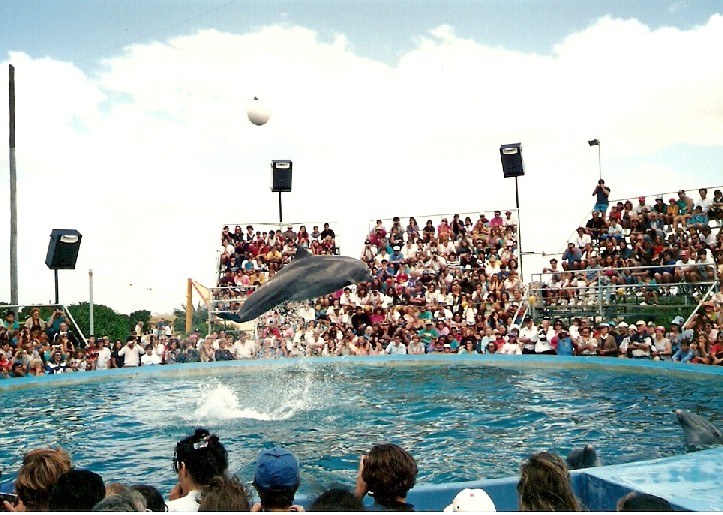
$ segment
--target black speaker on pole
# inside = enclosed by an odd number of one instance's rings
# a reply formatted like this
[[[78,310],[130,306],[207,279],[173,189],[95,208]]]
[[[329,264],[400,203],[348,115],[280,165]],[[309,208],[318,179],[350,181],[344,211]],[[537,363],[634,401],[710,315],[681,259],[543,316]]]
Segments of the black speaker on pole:
[[[502,145],[500,148],[501,161],[504,175],[504,178],[518,177],[524,175],[524,165],[522,155],[521,143],[513,143],[515,144]]]
[[[71,229],[53,229],[50,236],[50,240],[47,254],[45,262],[49,269],[57,270],[60,269],[74,269],[77,259],[82,236],[77,230]]]
[[[272,160],[271,164],[272,174],[272,185],[271,192],[290,192],[292,183],[292,161],[288,160]]]

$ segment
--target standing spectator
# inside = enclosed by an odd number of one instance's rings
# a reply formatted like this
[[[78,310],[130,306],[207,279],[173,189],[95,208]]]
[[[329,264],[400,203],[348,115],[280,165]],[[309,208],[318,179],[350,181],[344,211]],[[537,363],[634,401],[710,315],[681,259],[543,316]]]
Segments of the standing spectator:
[[[141,365],[145,366],[146,365],[157,365],[161,364],[161,358],[155,353],[152,344],[147,344],[145,350],[145,354],[141,355],[140,361]]]
[[[118,357],[122,357],[124,360],[123,366],[124,368],[141,366],[141,357],[143,354],[143,350],[140,346],[136,344],[136,337],[129,336],[127,340],[127,344],[121,349],[118,352]]]
[[[601,214],[601,215],[604,220],[609,204],[610,188],[605,185],[605,181],[601,178],[598,182],[596,187],[591,196],[596,196],[596,202],[593,208],[593,212],[597,212]]]
[[[96,370],[105,370],[111,367],[111,352],[107,345],[107,339],[101,337],[98,341],[98,355],[96,361]]]
[[[20,324],[17,322],[14,310],[9,309],[5,312],[4,319],[1,323],[7,330],[8,339],[12,340],[17,332],[20,330]]]

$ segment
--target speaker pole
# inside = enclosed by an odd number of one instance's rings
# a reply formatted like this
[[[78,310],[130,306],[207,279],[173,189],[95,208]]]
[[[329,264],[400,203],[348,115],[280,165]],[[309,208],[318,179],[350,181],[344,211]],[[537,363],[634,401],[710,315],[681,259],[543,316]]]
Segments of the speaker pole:
[[[57,305],[61,304],[59,302],[59,297],[58,276],[58,268],[54,269],[54,279],[55,299],[55,304]]]
[[[282,193],[280,190],[278,193],[279,217],[279,224],[282,224],[283,222],[282,211]]]

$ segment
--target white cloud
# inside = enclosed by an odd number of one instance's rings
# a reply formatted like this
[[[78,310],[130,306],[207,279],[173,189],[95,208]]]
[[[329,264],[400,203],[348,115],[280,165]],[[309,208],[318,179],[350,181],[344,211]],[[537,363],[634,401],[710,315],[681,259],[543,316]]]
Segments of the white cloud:
[[[369,219],[514,207],[514,182],[502,178],[498,149],[501,144],[522,141],[527,175],[519,180],[525,250],[556,251],[594,203],[590,194],[598,175],[597,152],[585,143],[594,136],[602,141],[603,174],[615,194],[653,193],[710,184],[715,175],[699,179],[658,161],[658,153],[672,147],[721,146],[723,65],[716,52],[723,46],[723,16],[714,16],[704,25],[690,30],[650,29],[634,20],[605,18],[560,42],[548,56],[484,46],[456,35],[453,27],[439,26],[416,38],[416,46],[391,67],[356,54],[343,33],[324,43],[311,29],[281,24],[238,35],[209,30],[146,45],[133,45],[103,62],[98,74],[88,77],[71,64],[14,53],[7,59],[16,66],[21,302],[41,302],[52,298],[52,273],[43,265],[50,228],[77,228],[84,235],[76,271],[61,271],[61,300],[69,302],[87,299],[87,269],[95,269],[95,300],[123,311],[147,307],[160,312],[183,303],[187,276],[211,284],[217,239],[222,224],[277,220],[277,197],[269,193],[270,159],[291,158],[294,162],[294,191],[283,196],[285,221],[337,223],[345,253],[357,255]],[[273,107],[268,125],[255,127],[245,119],[246,106],[257,95]],[[0,276],[8,277],[8,255],[0,255]],[[9,283],[1,280],[0,298],[9,299]],[[8,198],[7,181],[0,181],[0,199]],[[0,225],[0,240],[8,241],[7,222]],[[536,271],[540,266],[530,257],[526,272]],[[7,169],[7,155],[2,153],[0,168]],[[693,170],[702,153],[689,158]]]

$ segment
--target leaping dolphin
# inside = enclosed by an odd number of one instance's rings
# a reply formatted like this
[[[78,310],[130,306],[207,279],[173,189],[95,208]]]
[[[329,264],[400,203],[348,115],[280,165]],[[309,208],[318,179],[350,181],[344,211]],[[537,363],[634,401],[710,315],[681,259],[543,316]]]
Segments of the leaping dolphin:
[[[693,414],[685,410],[677,409],[675,412],[678,422],[682,426],[688,450],[698,450],[707,447],[723,444],[723,435],[719,429],[709,421],[699,415]]]
[[[352,284],[360,282],[371,282],[373,278],[367,265],[360,260],[344,256],[315,256],[302,247],[298,245],[293,260],[288,264],[264,285],[250,295],[244,303],[238,313],[219,313],[218,317],[241,323],[254,319],[281,303],[311,299],[332,293]]]
[[[600,465],[600,462],[596,452],[593,446],[588,444],[583,447],[571,450],[566,459],[569,470],[577,470],[587,468],[596,467]]]

